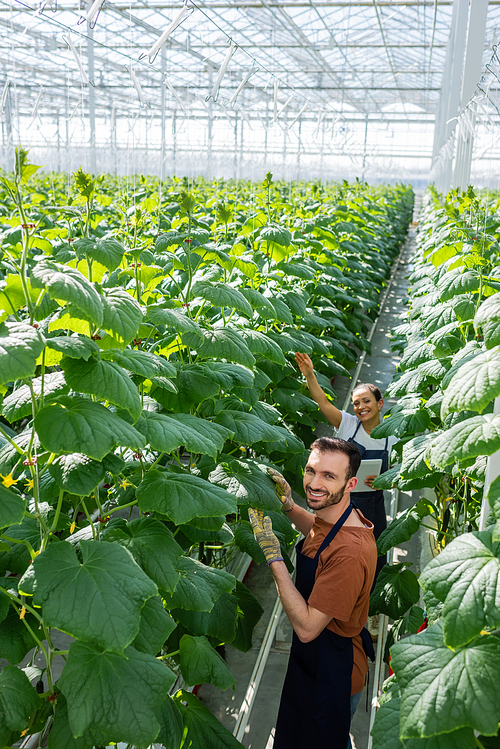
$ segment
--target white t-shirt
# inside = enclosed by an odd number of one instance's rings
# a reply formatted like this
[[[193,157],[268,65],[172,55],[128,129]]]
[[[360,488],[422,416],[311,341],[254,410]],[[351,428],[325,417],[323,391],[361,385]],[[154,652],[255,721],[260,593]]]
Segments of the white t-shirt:
[[[360,421],[357,417],[342,410],[342,419],[337,432],[337,438],[347,440],[353,436]],[[385,448],[386,438],[375,439],[368,435],[361,424],[355,436],[356,442],[368,449],[382,450]],[[387,442],[389,461],[391,453],[392,447],[399,439],[394,436],[389,436]]]

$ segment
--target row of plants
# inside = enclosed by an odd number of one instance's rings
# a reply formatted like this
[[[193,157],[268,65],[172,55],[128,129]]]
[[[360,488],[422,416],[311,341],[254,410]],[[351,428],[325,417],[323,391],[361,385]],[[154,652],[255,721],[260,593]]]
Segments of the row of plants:
[[[434,530],[436,555],[417,577],[405,562],[386,566],[381,572],[370,604],[372,613],[384,613],[395,620],[387,641],[386,658],[390,652],[393,674],[386,683],[372,733],[374,749],[468,749],[500,746],[498,734],[500,719],[500,597],[500,478],[486,481],[487,459],[500,449],[500,416],[493,403],[500,394],[500,218],[498,197],[478,195],[473,189],[452,191],[444,198],[430,187],[423,202],[410,281],[409,306],[403,322],[393,330],[393,347],[401,356],[400,365],[387,394],[399,400],[371,435],[375,437],[398,436],[392,455],[395,466],[375,480],[380,489],[395,486],[404,491],[424,489],[418,503],[401,513],[377,540],[380,554],[411,538],[423,526]],[[490,511],[484,529],[479,530],[482,502],[489,501]],[[422,594],[425,611],[417,605]]]
[[[263,610],[248,589],[226,570],[238,549],[263,560],[247,519],[249,504],[269,513],[285,554],[297,535],[281,509],[265,466],[274,465],[298,486],[306,448],[320,415],[291,363],[296,350],[312,355],[323,386],[334,398],[329,379],[353,366],[359,350],[370,348],[366,335],[392,262],[407,231],[413,194],[405,187],[279,185],[268,174],[261,185],[179,180],[119,180],[85,174],[39,176],[26,151],[17,148],[15,174],[1,176],[0,384],[2,396],[0,440],[0,656],[9,663],[0,672],[0,746],[12,746],[21,736],[39,733],[39,745],[55,749],[89,749],[120,741],[143,748],[156,741],[169,749],[241,746],[192,693],[182,690],[169,695],[178,674],[188,686],[208,682],[223,690],[234,685],[234,677],[216,648],[224,642],[246,651]],[[53,633],[59,629],[72,637],[68,650],[59,649]],[[65,664],[57,682],[52,671],[57,658]]]

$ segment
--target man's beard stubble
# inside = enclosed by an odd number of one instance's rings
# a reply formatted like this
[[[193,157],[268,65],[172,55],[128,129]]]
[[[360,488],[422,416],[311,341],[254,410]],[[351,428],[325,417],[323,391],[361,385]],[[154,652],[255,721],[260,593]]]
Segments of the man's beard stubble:
[[[337,492],[333,494],[329,494],[322,504],[318,504],[316,503],[310,504],[307,495],[307,490],[306,493],[306,501],[309,507],[315,511],[324,509],[330,506],[338,504],[342,499],[344,494],[347,481],[346,481],[343,487]]]

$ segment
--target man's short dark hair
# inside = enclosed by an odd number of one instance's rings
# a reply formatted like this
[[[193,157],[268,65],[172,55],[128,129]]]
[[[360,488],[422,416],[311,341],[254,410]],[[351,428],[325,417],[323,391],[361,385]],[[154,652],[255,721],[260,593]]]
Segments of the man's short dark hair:
[[[355,476],[359,468],[361,461],[361,456],[358,449],[354,444],[339,438],[322,437],[315,440],[310,446],[311,450],[315,449],[321,452],[329,452],[333,453],[338,452],[342,453],[348,456],[349,460],[349,465],[346,471],[346,481]]]

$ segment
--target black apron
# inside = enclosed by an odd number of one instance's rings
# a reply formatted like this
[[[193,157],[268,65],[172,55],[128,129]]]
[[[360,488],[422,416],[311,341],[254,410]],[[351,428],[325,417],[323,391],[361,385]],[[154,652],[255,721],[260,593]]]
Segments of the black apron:
[[[349,737],[351,681],[353,666],[353,651],[352,638],[341,636],[326,628],[310,643],[302,643],[294,632],[289,662],[281,699],[274,742],[274,749],[346,749]],[[303,538],[297,546],[296,575],[296,587],[307,602],[313,588],[320,554],[328,547],[354,507],[351,503],[326,537],[313,559],[302,553]],[[376,658],[368,631],[364,628],[361,634],[365,651],[371,660]]]
[[[351,492],[351,498],[355,503],[356,507],[361,511],[365,518],[374,524],[374,535],[376,540],[387,526],[384,498],[384,494],[382,490],[376,490],[369,492]],[[388,438],[386,438],[384,449],[370,449],[365,447],[356,441],[355,437],[361,425],[361,420],[359,422],[353,436],[347,440],[356,446],[361,454],[362,460],[375,459],[382,459],[381,473],[389,469]],[[378,557],[374,584],[381,569],[386,563],[386,554]]]

